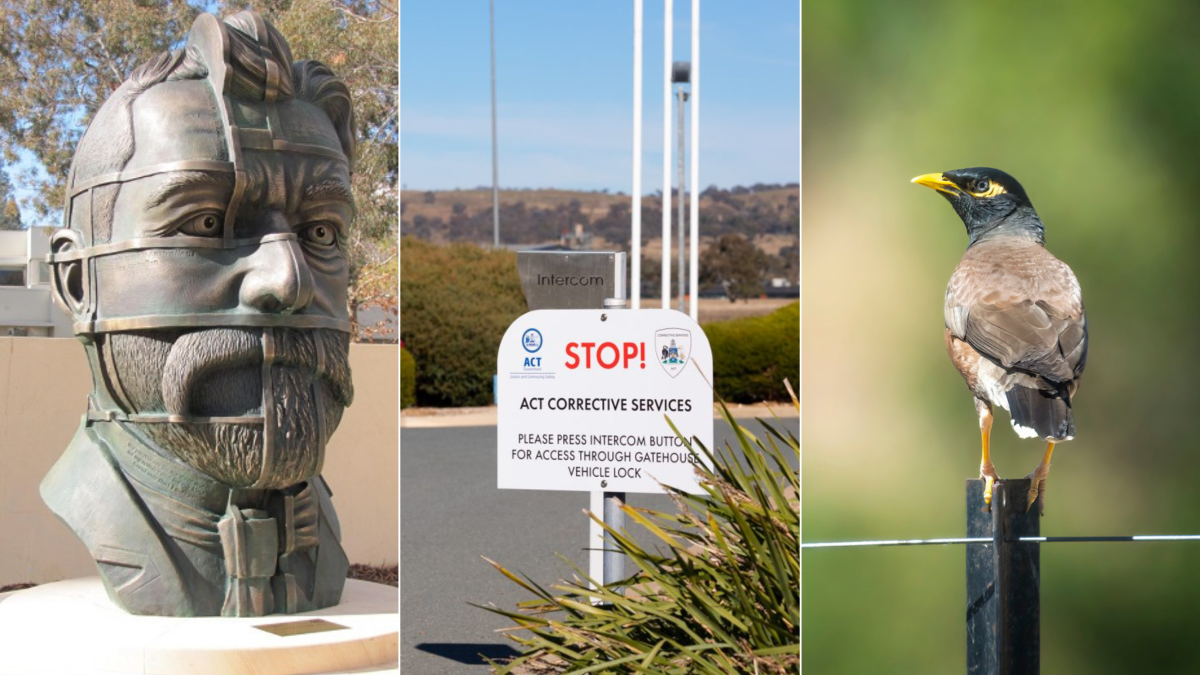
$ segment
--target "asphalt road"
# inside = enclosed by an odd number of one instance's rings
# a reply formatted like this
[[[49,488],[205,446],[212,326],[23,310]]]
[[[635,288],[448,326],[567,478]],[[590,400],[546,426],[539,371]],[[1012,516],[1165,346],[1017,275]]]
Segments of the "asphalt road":
[[[515,656],[518,646],[496,631],[513,626],[506,618],[475,607],[471,603],[510,609],[530,596],[486,563],[481,554],[545,586],[572,575],[572,569],[555,555],[561,554],[583,569],[587,569],[588,521],[582,510],[588,507],[589,494],[580,492],[501,490],[496,489],[496,426],[401,429],[401,664],[404,675],[483,674],[491,672],[480,654],[494,659]],[[664,510],[671,504],[661,495],[629,494],[629,503]],[[722,446],[732,433],[724,422],[716,422],[714,440]],[[786,419],[783,425],[797,435],[797,418]],[[748,428],[757,429],[757,423],[743,422]]]

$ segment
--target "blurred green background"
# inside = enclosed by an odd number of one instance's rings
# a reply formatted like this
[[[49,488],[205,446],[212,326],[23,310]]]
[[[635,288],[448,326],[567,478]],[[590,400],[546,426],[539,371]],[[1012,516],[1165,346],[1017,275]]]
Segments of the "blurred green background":
[[[1047,248],[1074,268],[1082,285],[1090,332],[1089,362],[1075,404],[1078,437],[1056,450],[1041,530],[1044,535],[1200,534],[1200,445],[1195,441],[1200,410],[1200,161],[1200,4],[1192,2],[887,2],[807,0],[803,3],[803,531],[805,541],[964,536],[964,479],[977,477],[980,445],[972,398],[944,352],[942,308],[945,285],[967,244],[963,225],[943,197],[908,180],[915,175],[973,166],[1000,167],[1020,180],[1047,226]],[[1200,673],[1195,647],[1200,628],[1200,543],[1044,544],[1041,555],[1042,673]],[[965,671],[965,550],[951,547],[808,550],[803,557],[803,663],[809,673],[960,673]],[[1023,477],[1039,463],[1042,443],[1018,440],[1000,410],[993,436],[994,460],[1001,476]]]

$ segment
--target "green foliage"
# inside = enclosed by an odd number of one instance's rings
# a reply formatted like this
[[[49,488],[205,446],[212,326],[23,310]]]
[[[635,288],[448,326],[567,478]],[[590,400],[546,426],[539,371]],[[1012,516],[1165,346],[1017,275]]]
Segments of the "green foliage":
[[[107,97],[137,65],[168,49],[185,35],[192,19],[199,13],[200,4],[177,0],[149,3],[137,0],[0,0],[0,147],[9,163],[17,161],[19,152],[31,153],[44,168],[46,173],[28,172],[20,178],[39,190],[31,205],[43,216],[57,211],[63,202],[63,189],[76,143],[87,122]]]
[[[523,579],[489,560],[505,576],[536,596],[514,612],[488,607],[490,611],[509,617],[531,636],[511,636],[528,651],[496,671],[500,675],[521,672],[568,673],[656,673],[667,674],[796,673],[799,668],[799,474],[792,466],[799,461],[799,441],[789,433],[786,438],[764,421],[766,444],[741,427],[722,405],[725,417],[737,434],[738,446],[712,452],[703,446],[691,451],[708,459],[713,469],[699,468],[703,493],[693,495],[667,488],[679,513],[666,513],[621,505],[628,518],[645,527],[656,538],[654,550],[647,550],[625,532],[605,528],[639,571],[628,579],[595,590],[593,581],[577,568],[575,578],[546,589],[527,578]]]
[[[504,250],[489,250],[468,244],[439,246],[404,236],[401,240],[401,339],[416,359],[416,396],[418,404],[424,406],[460,406],[483,405],[491,402],[493,376],[496,372],[496,353],[507,326],[527,309],[517,272],[515,253]]]
[[[3,208],[0,214],[0,230],[20,230],[24,229],[21,218],[19,206],[14,198],[9,197],[3,200]]]
[[[13,195],[12,184],[6,171],[0,166],[0,230],[8,230],[12,231],[24,229],[21,217],[20,209]]]
[[[400,405],[401,409],[407,408],[412,406],[416,403],[415,384],[415,379],[416,369],[414,357],[408,350],[402,347],[400,350]]]
[[[713,283],[721,285],[730,301],[747,298],[757,297],[762,294],[763,275],[768,263],[768,257],[740,234],[724,234],[710,244],[700,256],[701,283]]]
[[[799,381],[799,302],[782,307],[769,315],[706,324],[703,328],[712,348],[714,368],[714,387],[719,396],[730,402],[749,403],[753,402],[786,400],[787,393],[781,382],[785,379]]]

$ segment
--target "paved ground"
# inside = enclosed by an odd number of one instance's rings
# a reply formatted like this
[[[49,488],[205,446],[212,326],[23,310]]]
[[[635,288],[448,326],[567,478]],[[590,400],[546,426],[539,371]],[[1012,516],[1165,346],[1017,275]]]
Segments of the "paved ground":
[[[545,585],[571,575],[570,567],[555,556],[559,553],[586,570],[588,523],[581,510],[588,506],[588,494],[569,492],[496,490],[496,426],[467,426],[420,428],[405,425],[402,418],[401,443],[401,587],[402,599],[401,664],[405,675],[484,674],[490,672],[479,654],[495,658],[516,655],[511,642],[495,631],[513,625],[504,618],[468,604],[491,604],[508,609],[529,597],[480,558],[483,554]],[[664,510],[670,503],[660,495],[629,495],[630,503]],[[486,419],[486,411],[441,417],[458,421]],[[715,442],[723,444],[731,433],[727,425],[716,423]],[[783,424],[797,434],[797,420],[793,413]]]

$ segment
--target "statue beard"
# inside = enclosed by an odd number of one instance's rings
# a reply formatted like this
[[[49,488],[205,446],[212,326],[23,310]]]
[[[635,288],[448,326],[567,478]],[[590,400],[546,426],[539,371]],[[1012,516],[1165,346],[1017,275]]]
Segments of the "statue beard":
[[[323,329],[255,328],[220,328],[189,331],[143,331],[109,334],[99,347],[109,393],[137,414],[167,414],[194,417],[259,417],[254,422],[129,422],[137,431],[185,463],[224,484],[239,488],[281,489],[304,481],[321,472],[325,446],[353,397],[348,359],[349,336],[342,332]],[[271,331],[272,360],[269,369],[264,369],[264,331]]]

